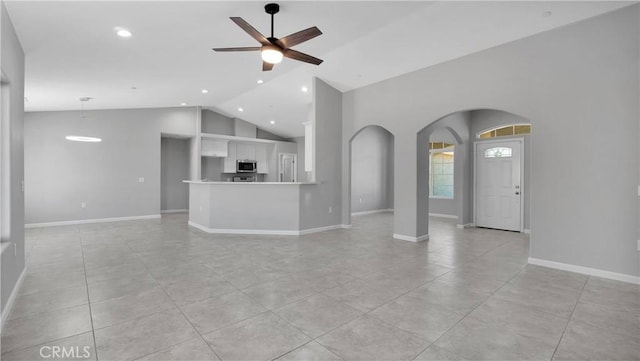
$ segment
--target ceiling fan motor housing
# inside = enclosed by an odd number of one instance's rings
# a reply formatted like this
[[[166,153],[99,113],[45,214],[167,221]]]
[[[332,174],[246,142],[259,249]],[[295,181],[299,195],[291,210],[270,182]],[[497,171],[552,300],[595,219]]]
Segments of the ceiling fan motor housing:
[[[279,4],[275,3],[270,3],[265,5],[265,12],[272,15],[277,14],[279,11]]]

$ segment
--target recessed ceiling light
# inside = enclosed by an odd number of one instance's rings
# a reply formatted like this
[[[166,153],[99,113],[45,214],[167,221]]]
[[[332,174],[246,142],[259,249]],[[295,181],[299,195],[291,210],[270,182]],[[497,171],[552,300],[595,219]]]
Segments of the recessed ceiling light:
[[[301,89],[301,91],[306,93],[307,91],[308,93],[308,88],[306,86],[302,86]]]
[[[545,17],[550,17],[552,15],[552,11],[546,11],[542,13],[542,16]]]
[[[238,107],[238,111],[241,112],[245,111],[244,110],[242,107]]]
[[[275,124],[275,122],[276,121],[272,120],[271,119],[270,124]]]
[[[189,104],[185,102],[181,102],[180,105],[182,106],[186,106]]]
[[[207,89],[203,89],[200,91],[204,94],[208,93],[208,90]]]
[[[265,82],[261,79],[258,79],[257,82],[257,84],[261,84]]]
[[[121,37],[124,38],[128,38],[132,36],[132,34],[128,29],[122,28],[116,28],[116,34]]]

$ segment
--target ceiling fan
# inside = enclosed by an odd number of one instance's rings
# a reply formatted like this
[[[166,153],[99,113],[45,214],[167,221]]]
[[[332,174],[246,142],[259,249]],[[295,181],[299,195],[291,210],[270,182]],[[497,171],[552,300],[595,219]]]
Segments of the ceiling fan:
[[[265,12],[271,15],[271,36],[267,38],[258,31],[247,22],[239,17],[230,17],[230,19],[262,45],[258,47],[212,48],[217,52],[250,51],[260,51],[263,62],[263,71],[271,71],[274,65],[281,62],[284,57],[308,63],[318,65],[324,61],[307,54],[291,49],[294,46],[316,37],[323,33],[315,26],[286,36],[282,38],[277,38],[273,36],[274,24],[274,15],[279,12],[279,5],[275,3],[270,3],[265,6]]]

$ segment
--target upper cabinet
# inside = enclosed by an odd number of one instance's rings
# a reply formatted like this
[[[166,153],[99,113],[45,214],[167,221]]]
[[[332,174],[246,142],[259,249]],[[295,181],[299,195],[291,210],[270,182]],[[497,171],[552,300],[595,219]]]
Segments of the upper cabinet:
[[[201,155],[207,157],[228,157],[228,141],[224,140],[209,139],[203,138],[201,144]]]
[[[255,150],[257,165],[257,173],[261,174],[265,174],[269,173],[269,169],[268,154],[269,145],[265,144],[255,144]],[[273,147],[273,145],[270,146]]]
[[[236,154],[237,150],[236,143],[234,142],[229,142],[228,149],[229,150],[228,155],[224,160],[223,169],[223,173],[236,173],[236,166],[237,156]]]
[[[255,144],[247,143],[237,143],[236,146],[237,147],[236,154],[238,160],[256,160],[256,146]]]

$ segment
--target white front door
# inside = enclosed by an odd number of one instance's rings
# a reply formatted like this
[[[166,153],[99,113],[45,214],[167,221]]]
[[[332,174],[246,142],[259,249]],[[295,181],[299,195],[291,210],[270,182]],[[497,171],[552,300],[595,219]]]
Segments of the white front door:
[[[475,226],[516,231],[522,231],[522,166],[522,139],[510,139],[501,141],[484,141],[476,142],[475,153],[475,198],[476,202],[475,211]]]

